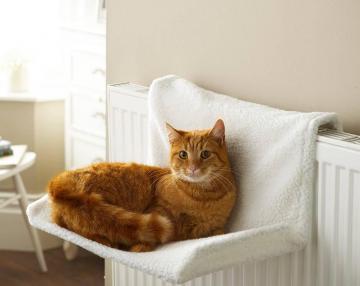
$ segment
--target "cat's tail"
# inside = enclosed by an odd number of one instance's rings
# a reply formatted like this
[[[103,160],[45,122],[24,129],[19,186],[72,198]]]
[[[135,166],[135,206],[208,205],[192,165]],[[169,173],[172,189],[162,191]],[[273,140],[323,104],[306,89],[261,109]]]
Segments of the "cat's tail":
[[[59,183],[54,180],[48,185],[48,192],[52,202],[52,217],[54,222],[61,226],[80,233],[85,236],[90,237],[91,235],[98,234],[102,235],[108,239],[113,243],[121,243],[126,245],[130,245],[141,242],[155,244],[164,243],[172,240],[174,236],[174,227],[172,222],[166,217],[156,213],[143,214],[129,211],[121,207],[105,202],[99,194],[95,193],[80,193],[73,190],[74,186],[63,181]]]

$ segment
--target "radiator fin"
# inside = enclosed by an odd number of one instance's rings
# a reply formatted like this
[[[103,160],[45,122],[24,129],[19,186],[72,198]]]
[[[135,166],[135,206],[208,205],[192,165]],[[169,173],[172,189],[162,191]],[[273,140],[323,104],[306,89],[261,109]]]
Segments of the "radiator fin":
[[[360,156],[360,152],[353,149],[319,140],[317,144],[317,173],[315,199],[313,212],[314,216],[311,237],[311,241],[304,250],[286,255],[252,263],[241,264],[213,273],[200,277],[181,285],[182,286],[344,286],[360,286]],[[146,153],[146,143],[141,146],[135,145],[138,141],[143,142],[146,137],[146,115],[133,113],[118,109],[112,111],[117,118],[115,128],[135,130],[136,134],[131,134],[125,130],[126,137],[118,138],[110,143],[114,145],[113,150],[124,148],[121,154],[130,154],[135,157],[139,155],[132,150],[142,150],[139,158],[143,158]],[[161,281],[153,276],[114,262],[112,266],[112,286],[176,286],[172,283]],[[346,137],[344,140],[351,141],[357,138]],[[117,160],[125,161],[130,158],[117,158]]]

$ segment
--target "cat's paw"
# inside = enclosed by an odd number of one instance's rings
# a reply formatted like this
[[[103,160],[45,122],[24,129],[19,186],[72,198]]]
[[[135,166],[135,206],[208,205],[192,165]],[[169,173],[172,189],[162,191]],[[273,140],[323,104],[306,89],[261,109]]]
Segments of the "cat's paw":
[[[144,244],[140,243],[141,244],[136,244],[131,247],[130,250],[132,252],[148,252],[153,250],[156,248],[152,245],[148,244]]]
[[[219,229],[215,229],[212,233],[212,235],[215,235],[213,236],[217,235],[221,235],[225,234],[225,230],[222,228],[217,228]]]

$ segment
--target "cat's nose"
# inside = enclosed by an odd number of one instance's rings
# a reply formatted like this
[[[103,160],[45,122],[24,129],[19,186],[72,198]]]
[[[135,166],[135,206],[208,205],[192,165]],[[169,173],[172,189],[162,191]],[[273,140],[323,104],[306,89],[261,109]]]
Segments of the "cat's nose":
[[[198,168],[195,166],[189,166],[188,168],[189,172],[193,175],[198,171]]]

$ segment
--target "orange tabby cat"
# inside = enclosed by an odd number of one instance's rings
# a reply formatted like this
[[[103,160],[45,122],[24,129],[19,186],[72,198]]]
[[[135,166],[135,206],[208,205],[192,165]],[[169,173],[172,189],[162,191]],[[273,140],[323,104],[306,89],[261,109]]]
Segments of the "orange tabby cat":
[[[192,131],[188,132],[177,130],[167,124],[168,136],[171,147],[170,152],[170,168],[163,168],[132,163],[104,163],[94,164],[86,168],[63,172],[50,181],[48,189],[51,200],[52,218],[54,222],[83,236],[109,246],[127,249],[138,252],[143,251],[150,251],[160,244],[172,241],[197,238],[220,234],[224,233],[224,227],[235,202],[236,192],[235,184],[228,159],[225,141],[225,129],[223,121],[219,119],[211,130]]]

